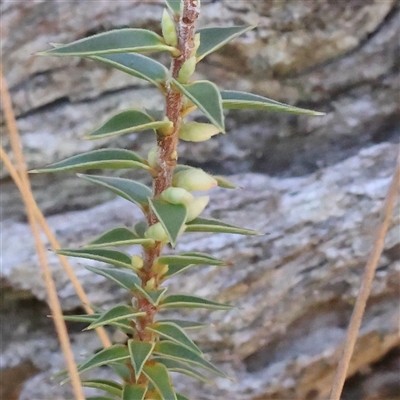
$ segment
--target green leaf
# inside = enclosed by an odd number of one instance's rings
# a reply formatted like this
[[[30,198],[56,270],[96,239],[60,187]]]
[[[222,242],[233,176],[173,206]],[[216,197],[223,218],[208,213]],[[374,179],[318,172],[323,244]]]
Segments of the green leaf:
[[[138,244],[143,245],[150,245],[155,242],[151,239],[140,237],[135,233],[124,227],[116,228],[106,232],[95,239],[85,246],[87,248],[97,247],[96,248],[100,247],[121,246]]]
[[[324,113],[314,111],[292,106],[272,100],[262,96],[240,91],[224,90],[226,91],[221,91],[222,103],[224,109],[252,109],[295,114],[301,114],[318,116],[325,115]]]
[[[133,367],[134,367],[136,380],[138,380],[142,372],[142,369],[146,362],[152,354],[155,344],[155,343],[144,342],[136,340],[130,339],[128,342],[128,346]]]
[[[220,176],[214,176],[216,175],[212,176],[217,180],[218,184],[218,186],[223,188],[230,189],[236,189],[237,187],[237,186],[225,178],[226,177]]]
[[[140,206],[142,209],[148,207],[148,198],[152,197],[152,192],[150,188],[141,183],[137,182],[133,180],[123,178],[107,177],[91,175],[78,174],[78,176],[90,182],[104,187],[110,190],[119,196],[127,200]]]
[[[141,386],[143,385],[133,384],[125,384],[123,391],[122,399],[120,400],[144,400],[146,392],[147,392],[147,387]]]
[[[112,54],[101,56],[92,56],[91,59],[98,61],[136,77],[147,81],[159,87],[160,87],[160,83],[167,81],[169,75],[169,71],[165,66],[149,57],[140,54],[132,53],[120,53],[116,54]]]
[[[200,33],[200,45],[196,55],[197,55],[197,60],[199,61],[209,54],[217,50],[222,47],[229,42],[247,31],[253,29],[254,26],[247,26],[220,27],[216,27],[200,29],[197,33]]]
[[[205,115],[221,132],[225,132],[224,119],[221,96],[219,90],[215,84],[209,81],[199,81],[188,84],[181,84],[173,78],[173,82],[181,93],[191,100]]]
[[[112,137],[125,134],[152,129],[158,129],[170,125],[170,121],[156,121],[151,117],[145,113],[138,110],[126,110],[110,118],[102,125],[100,127],[89,133],[83,138],[88,139],[96,139],[108,137]]]
[[[171,359],[160,357],[155,357],[154,360],[155,361],[165,365],[169,372],[174,372],[184,374],[195,379],[199,380],[208,384],[214,383],[208,379],[203,375],[186,363]],[[179,400],[179,395],[178,398]]]
[[[172,386],[168,372],[165,366],[159,363],[156,363],[151,365],[145,365],[143,368],[143,372],[154,386],[157,391],[161,396],[162,400],[178,400]]]
[[[87,37],[65,45],[61,45],[45,52],[38,53],[38,55],[69,56],[91,56],[105,54],[132,52],[161,51],[170,51],[175,49],[166,45],[162,37],[151,31],[143,29],[135,29],[127,28],[125,29],[117,29]]]
[[[190,252],[188,253],[183,253],[176,255],[167,255],[159,257],[157,260],[160,264],[174,265],[185,266],[192,264],[201,265],[210,265],[221,266],[228,265],[228,263],[222,260],[213,257],[203,253]]]
[[[99,313],[96,313],[94,314],[73,315],[63,315],[63,319],[66,321],[79,322],[87,323],[89,324],[98,319],[101,314]]]
[[[164,288],[155,290],[147,290],[143,288],[139,285],[135,285],[135,287],[134,291],[141,293],[143,297],[144,297],[150,301],[150,303],[156,306],[158,305],[167,289],[168,288]]]
[[[99,396],[96,396],[92,397],[87,397],[86,400],[113,400],[115,399],[107,398],[109,397]]]
[[[187,295],[170,295],[161,301],[159,308],[161,309],[174,308],[201,308],[219,310],[228,310],[233,308],[232,306],[211,301],[199,297]]]
[[[151,325],[146,328],[151,331],[157,333],[164,338],[181,345],[199,354],[203,354],[199,348],[186,334],[179,326],[173,323],[169,322],[156,322],[155,324]]]
[[[83,387],[87,387],[99,389],[104,391],[110,394],[115,395],[121,397],[122,391],[122,386],[119,384],[115,382],[107,380],[99,379],[92,379],[88,380],[84,380],[81,382]]]
[[[177,393],[177,400],[190,400],[188,398],[184,396]]]
[[[115,322],[123,320],[131,319],[135,317],[147,315],[145,312],[138,312],[131,307],[126,305],[118,305],[109,310],[105,312],[95,321],[90,324],[85,330],[89,330],[94,329],[100,326],[109,325],[114,325],[114,321]]]
[[[171,359],[185,362],[195,366],[203,368],[212,372],[220,376],[225,377],[225,374],[221,373],[215,366],[198,354],[178,344],[167,341],[162,341],[157,343],[154,349],[154,354],[159,354],[167,358]]]
[[[92,272],[102,276],[116,283],[120,286],[127,290],[132,291],[136,286],[141,284],[141,281],[134,271],[125,269],[111,268],[103,268],[86,266],[85,268]]]
[[[81,258],[94,260],[99,261],[110,264],[116,266],[126,268],[131,268],[131,257],[124,253],[117,251],[113,250],[97,249],[61,249],[56,251],[56,253],[61,255]]]
[[[174,247],[181,230],[185,223],[187,214],[187,210],[185,206],[181,204],[173,204],[169,203],[159,200],[153,199],[149,199],[149,203],[157,218],[165,230],[171,242],[171,245]]]
[[[178,15],[180,14],[181,4],[181,0],[164,0],[166,4],[173,14]]]
[[[189,330],[193,329],[197,329],[202,328],[207,326],[207,324],[191,321],[182,320],[172,319],[165,319],[157,321],[158,322],[164,323],[165,322],[169,322],[173,323],[177,325],[183,329]]]
[[[247,235],[259,235],[259,233],[253,230],[238,227],[234,225],[228,224],[218,220],[214,219],[204,218],[199,217],[187,223],[185,230],[185,232],[204,232],[223,233],[227,233]]]
[[[120,149],[100,149],[77,155],[68,158],[62,161],[51,164],[42,169],[30,171],[30,173],[43,173],[75,170],[98,169],[113,169],[136,168],[151,170],[151,167],[146,163],[148,162],[137,155],[137,154],[131,151]]]
[[[128,348],[125,345],[117,344],[102,350],[90,358],[85,362],[79,365],[78,370],[79,373],[82,373],[100,366],[122,361],[128,360],[130,357]]]
[[[148,224],[147,221],[143,220],[140,221],[134,225],[134,232],[140,237],[144,237],[145,233],[148,228]]]

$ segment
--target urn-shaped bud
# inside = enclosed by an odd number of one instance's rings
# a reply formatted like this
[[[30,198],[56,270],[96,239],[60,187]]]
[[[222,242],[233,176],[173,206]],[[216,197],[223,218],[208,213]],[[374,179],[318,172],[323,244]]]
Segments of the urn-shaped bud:
[[[145,286],[145,289],[148,290],[154,290],[156,285],[156,282],[154,277],[152,277],[152,278],[148,280]]]
[[[161,198],[168,202],[168,203],[175,204],[182,204],[187,205],[193,201],[194,200],[194,196],[189,192],[185,189],[178,187],[171,187],[164,190],[161,194]]]
[[[168,243],[169,242],[169,238],[165,230],[159,221],[157,223],[149,227],[145,234],[144,233],[145,238],[147,238],[164,243]]]
[[[202,196],[194,199],[187,207],[187,215],[186,222],[190,222],[196,218],[202,213],[209,202],[210,198],[209,196]]]
[[[201,191],[208,190],[216,186],[217,186],[217,181],[213,177],[202,170],[197,168],[190,168],[177,172],[174,176],[172,182],[173,186],[183,188],[189,191],[195,190]]]
[[[131,264],[134,269],[141,269],[143,266],[143,260],[140,256],[136,255],[133,255],[131,259]]]
[[[200,33],[196,33],[194,39],[194,47],[191,53],[191,56],[196,56],[197,51],[200,45]]]
[[[190,58],[185,61],[179,71],[177,79],[178,81],[179,82],[184,84],[188,82],[190,78],[193,74],[195,70],[197,59],[196,61],[196,56],[191,56]]]
[[[175,24],[169,13],[166,9],[164,9],[162,17],[162,32],[165,42],[169,45],[175,47],[178,45],[178,38],[176,30]]]
[[[152,147],[154,148],[151,148],[148,154],[148,160],[147,158],[149,165],[153,168],[157,168],[158,164],[158,156],[157,151],[158,153],[158,148],[156,147]]]
[[[179,138],[185,141],[200,142],[205,141],[209,139],[220,132],[218,128],[211,124],[194,122],[188,122],[190,123],[185,123],[181,125],[179,132]]]

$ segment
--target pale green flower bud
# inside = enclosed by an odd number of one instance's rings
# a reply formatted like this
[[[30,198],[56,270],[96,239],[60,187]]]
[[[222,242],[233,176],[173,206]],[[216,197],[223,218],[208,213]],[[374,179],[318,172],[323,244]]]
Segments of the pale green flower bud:
[[[168,243],[170,240],[168,236],[160,222],[157,222],[157,223],[149,227],[148,230],[147,230],[144,235],[146,239],[147,238],[164,243]]]
[[[209,196],[202,196],[194,199],[194,201],[190,203],[187,207],[187,215],[186,222],[190,222],[196,218],[202,213],[209,202],[210,198]]]
[[[194,47],[192,51],[191,56],[196,56],[197,51],[200,45],[200,33],[196,33],[194,39]]]
[[[218,128],[211,124],[206,123],[190,122],[191,123],[182,124],[179,133],[179,138],[185,141],[198,142],[206,141],[221,131]]]
[[[152,267],[152,271],[156,274],[160,276],[161,276],[168,272],[169,266],[165,264],[162,264],[160,263],[156,260],[153,265]]]
[[[151,148],[148,154],[148,161],[149,165],[153,168],[157,168],[158,164],[158,148],[156,147],[152,147],[154,148]]]
[[[175,47],[178,45],[178,38],[174,21],[172,19],[169,13],[166,9],[163,10],[162,21],[162,32],[165,42],[169,45]]]
[[[196,61],[196,56],[192,56],[184,62],[182,66],[179,71],[177,79],[178,81],[179,82],[184,84],[188,82],[190,78],[193,74],[195,70],[197,59]]]
[[[182,188],[176,187],[170,187],[162,192],[161,194],[161,198],[162,198],[166,201],[172,204],[183,204],[187,205],[193,201],[194,197],[191,193],[186,190]]]
[[[143,260],[140,256],[136,255],[133,255],[131,259],[131,264],[134,269],[139,269],[143,268]]]
[[[178,172],[174,174],[172,182],[173,186],[183,188],[189,191],[196,190],[202,191],[211,189],[217,185],[217,181],[213,177],[202,170],[197,168],[190,168]]]
[[[145,289],[148,290],[154,290],[155,288],[155,279],[154,277],[147,281],[147,282],[145,286]]]

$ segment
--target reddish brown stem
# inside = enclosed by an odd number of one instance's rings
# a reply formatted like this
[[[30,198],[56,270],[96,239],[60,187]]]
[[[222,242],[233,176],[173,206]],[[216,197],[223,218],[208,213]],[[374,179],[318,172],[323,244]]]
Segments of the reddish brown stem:
[[[169,135],[164,135],[161,131],[157,135],[158,159],[158,170],[153,182],[153,196],[156,197],[166,189],[171,186],[173,173],[177,162],[177,156],[178,134],[181,122],[181,116],[183,95],[174,88],[171,84],[167,84],[167,88],[165,97],[166,105],[166,116],[173,124],[173,128]],[[184,0],[184,4],[181,16],[178,23],[178,47],[180,54],[172,60],[171,69],[172,77],[176,78],[183,64],[191,55],[194,49],[195,23],[199,15],[199,5],[197,0]],[[148,341],[152,340],[152,333],[145,331],[146,327],[153,322],[154,316],[157,310],[146,298],[138,298],[138,304],[139,309],[146,312],[146,316],[139,318],[136,326],[140,339],[144,341]],[[159,241],[154,246],[146,248],[143,255],[144,264],[141,276],[143,287],[151,278],[155,278],[156,287],[158,284],[158,279],[157,274],[152,271],[152,267],[156,259],[161,254],[163,246]],[[147,217],[149,225],[154,225],[157,221],[156,216],[149,210]]]

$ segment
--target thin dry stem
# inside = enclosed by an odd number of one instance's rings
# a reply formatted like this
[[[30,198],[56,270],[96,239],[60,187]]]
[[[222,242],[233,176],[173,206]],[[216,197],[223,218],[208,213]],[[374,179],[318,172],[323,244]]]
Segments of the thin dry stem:
[[[77,368],[71,348],[66,327],[62,315],[62,311],[57,294],[56,288],[50,271],[46,254],[46,250],[40,238],[40,233],[30,195],[31,191],[24,158],[15,118],[9,93],[6,81],[2,72],[2,67],[0,63],[0,89],[6,122],[10,135],[11,145],[17,162],[22,191],[21,192],[26,208],[28,218],[35,241],[35,245],[45,284],[51,312],[54,319],[55,325],[70,377],[73,390],[76,400],[85,400]]]
[[[378,262],[384,247],[385,236],[389,227],[392,213],[399,193],[400,185],[400,155],[399,155],[396,168],[388,191],[382,211],[382,221],[376,233],[375,241],[365,268],[360,289],[353,311],[348,328],[344,345],[343,353],[338,366],[334,380],[333,387],[330,396],[330,400],[339,400],[342,392],[347,373],[358,335],[366,305],[368,299],[370,294],[373,281]]]
[[[89,306],[89,301],[83,288],[70,264],[65,256],[58,254],[59,259],[81,302],[83,307],[88,314],[93,314],[94,312]],[[39,208],[31,192],[29,192],[30,201],[35,214],[35,216],[43,231],[47,237],[51,245],[53,250],[57,250],[61,248],[60,245]],[[0,158],[9,172],[14,182],[22,195],[23,186],[22,182],[18,174],[16,169],[2,147],[0,145]],[[100,327],[95,330],[104,347],[108,347],[111,346],[111,342],[106,331],[103,327]]]

